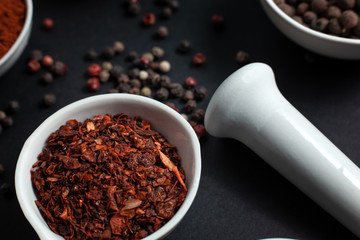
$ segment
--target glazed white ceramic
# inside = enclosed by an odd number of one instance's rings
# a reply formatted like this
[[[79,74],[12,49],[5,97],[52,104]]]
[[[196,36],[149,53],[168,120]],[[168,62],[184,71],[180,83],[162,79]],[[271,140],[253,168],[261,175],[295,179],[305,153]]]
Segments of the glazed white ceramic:
[[[32,23],[33,11],[33,5],[32,0],[25,0],[26,8],[26,15],[24,25],[22,30],[20,34],[15,42],[6,54],[1,58],[0,59],[0,77],[8,70],[13,66],[23,52],[28,42],[30,36]]]
[[[245,66],[232,74],[219,86],[209,103],[205,117],[205,125],[208,132],[217,137],[226,137],[236,139],[244,143],[311,198],[358,236],[360,237],[360,169],[351,161],[315,127],[285,99],[276,86],[273,70],[268,65],[260,63],[254,63]]]
[[[161,239],[171,232],[182,219],[194,200],[198,187],[200,178],[201,166],[200,145],[196,134],[188,122],[179,114],[168,106],[150,98],[135,95],[125,94],[107,94],[86,98],[71,104],[61,109],[52,115],[41,124],[31,135],[25,143],[19,157],[16,168],[15,177],[15,184],[17,197],[21,208],[25,216],[37,233],[41,240],[59,240],[63,238],[51,231],[42,217],[37,207],[34,202],[36,199],[30,179],[30,170],[32,166],[37,160],[37,156],[41,151],[48,136],[62,125],[69,119],[76,119],[80,121],[90,118],[97,114],[107,114],[125,113],[131,116],[139,116],[149,121],[153,128],[161,133],[172,144],[177,146],[178,152],[182,160],[182,165],[185,172],[188,191],[186,198],[182,205],[172,219],[156,232],[145,238],[146,240]]]
[[[307,49],[316,53],[330,57],[341,59],[345,59],[352,60],[360,59],[360,39],[351,39],[333,36],[313,30],[307,27],[306,27],[294,20],[283,12],[280,8],[279,9],[273,0],[260,0],[263,7],[266,13],[276,27],[284,34],[290,39],[299,45]]]

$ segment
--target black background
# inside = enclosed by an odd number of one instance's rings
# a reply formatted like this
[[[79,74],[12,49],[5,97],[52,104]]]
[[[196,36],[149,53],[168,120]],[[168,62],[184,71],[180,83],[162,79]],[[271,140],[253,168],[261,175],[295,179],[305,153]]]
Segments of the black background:
[[[291,42],[275,28],[264,13],[259,1],[180,0],[180,8],[169,21],[158,21],[154,26],[143,28],[140,23],[143,13],[154,12],[157,16],[161,9],[153,0],[141,0],[142,10],[138,17],[126,17],[121,1],[107,0],[98,1],[94,0],[34,0],[34,11],[33,26],[30,41],[24,53],[12,69],[0,78],[0,109],[5,109],[9,100],[18,100],[22,108],[14,116],[14,126],[4,131],[0,136],[0,160],[6,170],[0,178],[0,184],[7,182],[14,191],[14,175],[17,159],[25,140],[39,124],[58,109],[74,101],[96,94],[105,93],[115,85],[110,82],[102,85],[100,91],[93,93],[86,89],[86,68],[91,63],[84,60],[83,56],[87,49],[94,48],[100,51],[117,40],[124,41],[127,50],[111,62],[128,66],[124,59],[128,50],[135,50],[140,53],[150,51],[155,44],[166,49],[165,59],[171,61],[172,69],[169,74],[174,82],[184,82],[187,76],[192,76],[209,89],[209,96],[199,105],[205,108],[215,90],[227,76],[240,67],[235,60],[236,51],[243,50],[249,53],[251,62],[265,62],[273,68],[280,90],[287,99],[354,162],[360,166],[360,70],[358,61],[347,61],[330,59],[313,54]],[[302,239],[356,239],[356,237],[240,142],[229,139],[220,139],[207,135],[201,139],[202,155],[202,175],[199,190],[192,206],[183,221],[166,239],[254,239],[276,237],[284,237]],[[22,213],[15,196],[8,198],[0,195],[0,226],[2,239],[38,239]],[[40,49],[67,64],[69,69],[66,75],[45,86],[40,83],[40,73],[30,74],[26,71],[27,57],[31,49]],[[190,39],[194,49],[188,54],[180,55],[175,52],[176,47],[182,39]],[[210,20],[213,13],[221,13],[225,19],[225,29],[217,30],[212,27]],[[51,108],[41,107],[42,97],[47,92],[56,93],[57,103]],[[166,25],[171,33],[167,39],[159,40],[153,38],[156,27],[161,24]],[[206,64],[200,67],[191,66],[192,56],[198,52],[204,53],[207,58]],[[55,26],[51,31],[44,31],[41,27],[41,22],[46,17],[54,18]]]

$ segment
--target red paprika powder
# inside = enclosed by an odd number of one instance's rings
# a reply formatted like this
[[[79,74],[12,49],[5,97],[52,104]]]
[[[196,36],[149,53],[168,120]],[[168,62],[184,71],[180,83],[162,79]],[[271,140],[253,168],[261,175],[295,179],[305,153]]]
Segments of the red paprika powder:
[[[7,51],[9,50],[16,40],[22,29],[24,24],[25,16],[25,4],[23,0],[1,0],[0,3],[0,58],[4,56]]]

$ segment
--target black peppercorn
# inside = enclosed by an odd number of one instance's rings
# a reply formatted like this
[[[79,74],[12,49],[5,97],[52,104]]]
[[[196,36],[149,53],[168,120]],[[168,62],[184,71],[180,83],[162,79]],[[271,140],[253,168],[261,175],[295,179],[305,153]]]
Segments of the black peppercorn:
[[[165,75],[161,75],[160,78],[160,85],[161,87],[170,88],[171,80],[171,78],[169,76]]]
[[[117,86],[117,90],[118,89],[120,93],[129,93],[129,92],[131,88],[132,87],[128,84],[120,84]]]
[[[116,79],[119,79],[117,78],[121,77],[122,72],[123,74],[123,69],[121,65],[115,64],[110,71],[110,76],[111,76]]]
[[[13,122],[13,118],[10,116],[6,116],[5,118],[1,120],[1,123],[4,128],[8,128],[12,126],[14,124]]]
[[[183,100],[185,101],[192,100],[194,99],[194,95],[193,91],[189,90],[186,90],[183,96]]]
[[[199,109],[195,109],[192,114],[191,116],[191,120],[192,120],[198,123],[202,123],[204,121],[205,111],[205,110],[198,108]]]
[[[86,52],[85,57],[85,59],[88,60],[93,61],[91,60],[95,60],[98,56],[98,52],[97,54],[96,50],[92,49],[90,49]]]
[[[133,61],[138,58],[138,53],[135,51],[130,51],[127,56],[127,60],[132,61]]]
[[[356,0],[336,0],[336,3],[344,10],[346,10],[354,8],[356,3]]]
[[[117,78],[117,82],[120,84],[129,83],[130,80],[128,75],[126,74],[122,74]]]
[[[119,90],[117,89],[111,89],[107,92],[110,93],[119,93]]]
[[[19,101],[13,100],[9,102],[8,105],[7,109],[10,113],[14,113],[18,111],[20,108],[20,104],[17,102]]]
[[[168,28],[165,26],[159,26],[158,29],[157,27],[156,36],[160,38],[164,38],[168,36]]]
[[[183,96],[184,90],[183,86],[179,83],[171,83],[170,86],[170,91],[171,95],[178,98]]]
[[[6,118],[7,115],[6,114],[4,111],[0,110],[0,121],[1,121]]]
[[[106,59],[111,59],[113,56],[114,58],[115,52],[113,48],[108,46],[109,47],[105,47],[102,52],[102,57]]]
[[[358,24],[359,20],[359,16],[352,10],[347,10],[345,11],[344,11],[339,19],[340,22],[342,26],[348,29],[355,27]]]
[[[186,112],[190,113],[196,109],[197,105],[196,101],[194,100],[188,100],[185,105],[184,108]]]
[[[141,88],[142,85],[140,80],[135,78],[133,79],[131,79],[129,83],[131,87],[136,88]]]
[[[48,84],[52,82],[53,82],[53,77],[52,73],[48,72],[45,72],[41,77],[41,81],[46,84]]]
[[[173,14],[173,10],[169,7],[164,7],[161,11],[161,17],[165,19],[167,19],[171,18]]]
[[[182,40],[178,46],[177,49],[180,53],[186,53],[190,51],[192,47],[192,45],[190,41],[186,40]]]
[[[137,78],[139,77],[140,69],[138,68],[132,68],[128,71],[128,75],[131,77],[129,78]]]
[[[204,99],[207,95],[207,93],[208,93],[206,88],[203,86],[198,86],[194,89],[194,93],[195,99],[200,100]]]
[[[30,53],[29,58],[31,60],[35,60],[39,61],[43,58],[43,54],[41,50],[35,49],[36,50],[32,50]]]
[[[169,0],[168,5],[173,11],[176,11],[179,7],[179,2],[176,0]]]
[[[55,61],[54,65],[52,67],[52,72],[57,75],[64,75],[67,71],[67,65],[64,63],[60,61]]]
[[[318,31],[323,32],[325,32],[327,28],[329,21],[327,18],[320,18],[315,21],[313,21],[310,25],[311,28]]]
[[[131,3],[133,4],[129,4],[127,7],[127,13],[130,15],[138,15],[140,13],[141,9],[141,5],[138,3]]]
[[[314,10],[314,12],[319,14],[325,11],[326,11],[327,7],[327,0],[312,0],[310,4],[310,7],[313,12]]]
[[[284,4],[279,4],[278,6],[283,12],[289,16],[291,16],[295,15],[295,8],[292,6],[286,3],[282,3]]]
[[[129,92],[131,94],[141,95],[140,94],[140,88],[134,87],[130,89]]]
[[[161,101],[168,99],[169,93],[169,92],[166,88],[162,87],[158,89],[155,94],[156,98],[160,100]]]
[[[43,98],[43,102],[46,107],[50,107],[55,104],[56,100],[56,98],[54,94],[52,93],[48,93],[44,95]]]

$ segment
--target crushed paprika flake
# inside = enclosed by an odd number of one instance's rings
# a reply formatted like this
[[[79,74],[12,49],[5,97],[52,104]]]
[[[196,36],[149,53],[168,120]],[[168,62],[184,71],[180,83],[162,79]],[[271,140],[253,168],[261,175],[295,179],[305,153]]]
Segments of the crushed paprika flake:
[[[76,120],[70,120],[49,136],[44,147],[31,171],[31,178],[37,198],[35,202],[50,228],[56,233],[68,239],[142,239],[160,228],[172,217],[183,202],[186,196],[187,190],[185,183],[184,171],[180,165],[181,161],[175,146],[171,145],[159,132],[152,130],[149,122],[138,117],[130,117],[125,114],[109,115],[95,115],[81,123]]]

